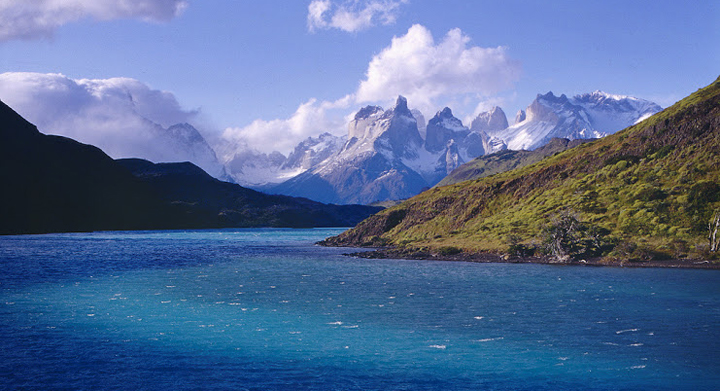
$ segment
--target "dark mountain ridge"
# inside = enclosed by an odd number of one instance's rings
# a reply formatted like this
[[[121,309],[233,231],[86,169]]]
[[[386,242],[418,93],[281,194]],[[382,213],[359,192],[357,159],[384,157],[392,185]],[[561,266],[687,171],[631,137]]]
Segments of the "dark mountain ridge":
[[[11,234],[111,230],[214,228],[267,226],[278,227],[351,226],[380,209],[371,207],[327,205],[307,200],[283,196],[270,196],[215,179],[191,163],[156,164],[135,159],[117,162],[96,147],[80,143],[65,137],[44,135],[4,103],[0,102],[0,182],[4,188],[0,195],[0,234]]]

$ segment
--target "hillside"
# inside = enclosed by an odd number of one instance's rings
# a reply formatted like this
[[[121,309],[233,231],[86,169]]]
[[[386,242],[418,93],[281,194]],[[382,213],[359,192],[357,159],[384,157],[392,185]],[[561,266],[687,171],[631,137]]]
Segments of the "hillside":
[[[552,138],[549,143],[533,151],[521,150],[505,150],[488,155],[478,157],[469,162],[458,167],[435,186],[445,186],[468,180],[477,179],[533,164],[547,157],[563,151],[577,146],[591,140],[585,139],[580,139],[572,140],[557,138]]]
[[[158,227],[163,222],[174,224],[172,210],[153,195],[151,191],[112,159],[96,147],[80,143],[65,137],[44,135],[5,104],[0,101],[0,182],[4,188],[0,195],[0,234],[81,231],[88,231],[104,229],[144,229]]]
[[[345,227],[354,225],[383,208],[359,205],[328,205],[306,199],[287,196],[265,194],[214,178],[192,163],[161,163],[157,164],[141,159],[121,159],[117,162],[150,187],[163,201],[173,205],[191,226],[198,228],[233,227],[291,227],[298,228],[321,227]]]
[[[0,182],[4,186],[0,196],[0,234],[114,230],[245,227],[298,227],[351,226],[381,209],[376,207],[327,205],[305,199],[282,196],[271,196],[214,179],[200,168],[190,163],[156,164],[137,159],[119,162],[112,159],[101,150],[65,137],[44,135],[4,103],[0,102]]]
[[[559,263],[601,256],[607,261],[618,260],[644,261],[672,258],[712,258],[717,255],[709,251],[708,224],[720,207],[720,79],[646,120],[617,133],[564,152],[529,166],[481,179],[431,189],[397,206],[381,212],[364,221],[355,228],[324,242],[329,245],[358,246],[391,246],[408,251],[422,251],[441,254],[486,252],[515,255],[548,255]]]

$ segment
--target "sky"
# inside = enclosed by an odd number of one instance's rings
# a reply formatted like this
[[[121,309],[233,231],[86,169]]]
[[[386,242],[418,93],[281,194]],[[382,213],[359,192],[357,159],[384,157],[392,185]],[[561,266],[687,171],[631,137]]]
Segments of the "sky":
[[[720,2],[713,0],[674,1],[656,0],[519,1],[443,0],[126,0],[122,1],[80,0],[0,0],[0,98],[45,132],[61,134],[96,144],[128,144],[127,138],[136,138],[135,146],[150,139],[128,129],[148,121],[166,127],[178,122],[191,122],[213,143],[287,153],[302,139],[325,132],[343,134],[353,113],[367,104],[391,107],[398,94],[407,97],[409,106],[420,109],[428,119],[447,105],[467,125],[475,115],[496,105],[503,108],[510,121],[540,93],[573,95],[597,90],[647,99],[666,107],[716,79],[720,73]],[[114,157],[129,153],[118,147]]]

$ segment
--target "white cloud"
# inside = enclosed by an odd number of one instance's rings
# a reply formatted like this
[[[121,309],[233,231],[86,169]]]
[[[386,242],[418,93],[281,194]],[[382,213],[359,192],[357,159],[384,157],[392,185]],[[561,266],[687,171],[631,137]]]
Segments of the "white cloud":
[[[184,0],[126,0],[118,1],[96,0],[1,0],[0,5],[0,42],[16,39],[32,39],[52,36],[53,32],[60,26],[86,18],[90,18],[98,20],[107,20],[127,18],[135,18],[147,21],[167,21],[179,15],[188,3]]]
[[[357,103],[387,101],[401,95],[407,97],[410,104],[419,108],[424,112],[432,112],[437,108],[436,101],[438,97],[467,94],[473,94],[477,96],[489,96],[511,86],[519,78],[520,68],[518,63],[510,59],[505,47],[487,48],[469,46],[470,40],[459,28],[449,31],[442,41],[436,44],[429,30],[421,25],[413,25],[404,36],[394,37],[390,45],[372,59],[368,67],[365,80],[361,82],[356,94]]]
[[[399,7],[409,1],[407,0],[351,0],[345,1],[340,4],[334,4],[329,0],[313,0],[308,7],[308,28],[311,32],[320,29],[329,29],[334,28],[349,32],[357,32],[372,27],[378,23],[387,25],[395,23]]]
[[[186,145],[169,135],[165,128],[176,123],[192,122],[198,112],[183,110],[172,93],[156,90],[135,79],[125,78],[115,78],[100,80],[74,80],[60,74],[16,73],[2,73],[0,77],[0,99],[29,121],[33,123],[44,133],[66,136],[81,142],[97,146],[114,158],[139,157],[155,161],[192,161],[210,170],[208,153],[189,156]]]
[[[325,132],[337,134],[345,131],[346,127],[345,117],[341,114],[328,113],[337,109],[348,109],[353,97],[347,96],[334,102],[323,101],[319,102],[314,98],[300,105],[290,118],[285,119],[265,120],[259,119],[244,127],[235,127],[227,128],[223,134],[224,141],[230,145],[238,146],[225,151],[222,161],[230,160],[236,149],[252,148],[265,153],[276,151],[287,153],[293,149],[299,142],[309,137],[314,137]]]

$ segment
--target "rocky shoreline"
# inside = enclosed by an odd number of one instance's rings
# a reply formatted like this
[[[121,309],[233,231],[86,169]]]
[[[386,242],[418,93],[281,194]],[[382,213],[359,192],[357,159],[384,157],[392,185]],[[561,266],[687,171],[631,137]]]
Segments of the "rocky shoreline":
[[[636,268],[673,268],[696,269],[709,269],[720,270],[720,263],[706,260],[692,259],[679,259],[644,261],[616,261],[599,258],[592,258],[584,260],[567,262],[559,262],[549,257],[524,257],[504,256],[488,253],[470,253],[464,252],[456,254],[444,254],[393,248],[376,248],[368,251],[361,251],[342,254],[348,256],[367,259],[393,259],[426,260],[483,263],[512,263],[541,264],[569,266],[615,267]]]

